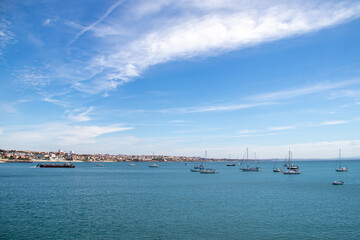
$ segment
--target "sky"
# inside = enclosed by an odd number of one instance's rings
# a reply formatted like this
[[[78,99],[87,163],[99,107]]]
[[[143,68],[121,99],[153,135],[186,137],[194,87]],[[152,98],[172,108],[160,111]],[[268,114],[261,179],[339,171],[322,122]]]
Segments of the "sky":
[[[62,0],[2,0],[0,7],[0,149],[34,150],[43,151],[72,150],[77,153],[140,154],[151,155],[204,156],[205,150],[210,158],[242,158],[248,147],[250,157],[265,158],[284,158],[290,149],[294,158],[337,158],[340,147],[343,157],[360,157],[360,1],[332,0],[323,1],[279,0],[270,1],[260,0],[127,0],[82,1]]]

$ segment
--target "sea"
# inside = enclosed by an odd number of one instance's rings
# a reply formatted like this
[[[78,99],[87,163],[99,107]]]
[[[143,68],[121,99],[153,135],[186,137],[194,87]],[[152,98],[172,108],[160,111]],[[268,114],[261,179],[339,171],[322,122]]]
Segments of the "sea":
[[[130,166],[126,163],[103,163],[103,167],[96,167],[96,163],[74,163],[75,169],[66,169],[36,168],[36,163],[0,163],[0,239],[195,239],[360,239],[360,161],[342,161],[350,170],[346,173],[335,173],[337,161],[296,161],[300,168],[301,175],[287,175],[272,172],[274,162],[260,162],[261,172],[242,172],[238,166],[228,167],[226,162],[208,162],[207,167],[216,169],[219,174],[203,174],[191,172],[192,163],[159,163],[159,168],[149,168],[149,163],[136,163],[136,166]],[[343,180],[345,185],[337,186],[330,184],[336,180]]]

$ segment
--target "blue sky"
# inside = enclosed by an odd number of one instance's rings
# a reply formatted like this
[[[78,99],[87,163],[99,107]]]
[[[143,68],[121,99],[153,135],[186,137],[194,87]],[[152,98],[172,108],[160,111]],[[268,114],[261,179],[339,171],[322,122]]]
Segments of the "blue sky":
[[[243,157],[246,148],[259,158],[283,158],[290,149],[294,158],[336,158],[340,147],[344,157],[360,156],[360,3],[356,1],[283,1],[215,0],[93,1],[10,1],[6,0],[0,3],[0,112],[0,148],[9,149],[51,151],[61,149],[81,153],[150,154],[202,156],[207,149],[209,157]]]

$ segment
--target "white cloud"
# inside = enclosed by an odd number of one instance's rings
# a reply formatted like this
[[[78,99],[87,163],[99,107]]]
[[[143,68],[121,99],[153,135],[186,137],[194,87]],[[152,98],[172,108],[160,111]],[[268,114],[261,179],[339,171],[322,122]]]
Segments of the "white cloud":
[[[0,19],[0,55],[4,54],[3,53],[3,49],[5,49],[10,43],[14,42],[14,36],[13,32],[10,31],[10,22],[8,21],[3,18],[4,19]]]
[[[97,138],[107,134],[120,132],[133,129],[134,128],[124,126],[117,124],[105,126],[89,125],[85,126],[68,124],[69,123],[58,123],[54,122],[36,126],[35,126],[17,126],[16,129],[7,129],[7,134],[2,134],[0,140],[0,145],[10,149],[14,148],[19,149],[38,149],[40,148],[47,149],[51,148],[74,149],[79,146],[86,146],[82,149],[91,149],[88,144],[93,144],[94,150],[96,150],[96,143],[105,143]]]
[[[252,130],[242,130],[237,133],[242,135],[243,134],[255,133],[260,131],[258,130],[250,129]]]
[[[88,26],[84,28],[70,41],[68,45],[70,45],[72,44],[82,35],[93,28],[98,24],[102,22],[112,11],[120,5],[123,1],[118,1],[110,7],[106,12],[105,14],[100,17],[97,21]]]
[[[208,106],[196,107],[180,108],[176,108],[159,110],[158,112],[167,113],[183,114],[190,113],[215,112],[213,111],[233,111],[258,107],[263,106],[274,104],[275,103],[254,103],[252,104],[234,104],[218,105]]]
[[[262,94],[252,96],[248,98],[249,100],[264,101],[272,101],[285,99],[289,99],[307,95],[319,93],[328,91],[330,90],[342,88],[360,83],[360,81],[356,80],[357,81],[354,80],[350,81],[345,81],[333,83],[325,83],[327,82],[320,83],[310,86],[302,87],[294,89],[290,89]]]
[[[20,81],[27,87],[38,89],[42,88],[46,86],[50,83],[50,79],[47,75],[42,72],[44,71],[37,68],[29,66],[27,66],[23,68],[24,69],[18,71],[18,75],[17,77],[19,81]]]
[[[51,98],[52,97],[46,97],[42,99],[43,101],[51,103],[56,105],[65,106],[63,107],[68,106],[68,103],[64,101]]]
[[[43,25],[49,25],[51,23],[51,19],[49,18],[48,18],[44,20]]]
[[[359,17],[360,13],[360,6],[358,2],[338,1],[305,3],[296,1],[274,1],[272,6],[262,1],[251,3],[247,1],[226,1],[222,6],[218,0],[207,3],[196,2],[190,7],[186,7],[187,0],[179,3],[170,2],[167,7],[179,8],[180,13],[173,17],[161,18],[161,25],[154,20],[155,26],[142,32],[137,38],[118,45],[112,45],[112,50],[104,52],[93,59],[90,65],[94,68],[101,69],[99,76],[101,82],[108,82],[112,84],[105,84],[106,88],[102,84],[88,85],[87,87],[97,88],[97,91],[109,90],[130,79],[138,76],[150,66],[170,61],[193,58],[191,57],[216,55],[226,52],[307,33],[315,31]],[[196,11],[189,11],[192,7],[196,7]],[[308,91],[318,91],[316,89],[308,89]],[[95,27],[91,25],[86,31]],[[76,38],[82,34],[84,29]]]
[[[66,111],[67,115],[68,113],[68,118],[71,120],[78,122],[90,121],[92,119],[87,115],[95,108],[93,107],[89,107],[87,110],[83,111],[81,110],[83,109],[75,109],[74,111],[70,112],[71,111]]]
[[[348,123],[349,121],[344,120],[340,120],[338,121],[326,121],[319,124],[322,125],[326,125],[324,126],[329,125],[336,125]]]
[[[271,131],[279,131],[293,129],[297,126],[278,126],[276,127],[269,127],[268,129]]]

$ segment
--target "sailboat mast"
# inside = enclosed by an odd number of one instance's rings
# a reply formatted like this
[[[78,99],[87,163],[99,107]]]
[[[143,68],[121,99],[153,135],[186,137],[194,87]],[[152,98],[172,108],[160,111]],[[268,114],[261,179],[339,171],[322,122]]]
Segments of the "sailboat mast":
[[[339,149],[339,168],[341,168],[341,149]]]
[[[249,160],[248,155],[248,147],[247,149],[247,168],[249,168],[249,163],[248,158]]]
[[[288,160],[290,166],[291,164],[291,159],[290,161],[291,155],[291,151],[289,149],[289,159]]]

